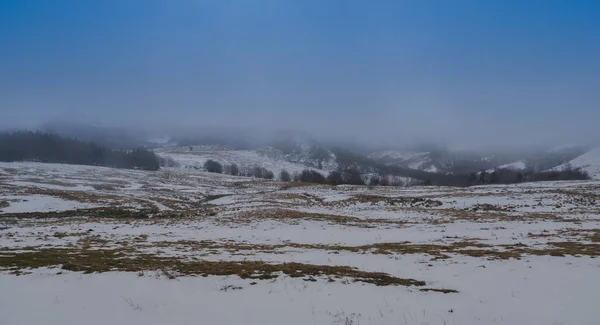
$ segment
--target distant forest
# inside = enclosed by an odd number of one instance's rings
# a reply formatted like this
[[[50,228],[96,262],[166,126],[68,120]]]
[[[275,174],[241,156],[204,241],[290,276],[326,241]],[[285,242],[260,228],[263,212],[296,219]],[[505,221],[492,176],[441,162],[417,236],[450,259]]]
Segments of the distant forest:
[[[57,163],[101,166],[128,169],[159,170],[159,159],[152,151],[141,148],[130,150],[114,149],[91,142],[87,142],[63,137],[48,133],[25,131],[14,132],[0,133],[0,161],[6,162],[23,161],[31,161],[49,163]]]
[[[511,184],[527,182],[549,181],[572,180],[584,180],[589,179],[589,175],[583,171],[578,169],[568,169],[557,171],[540,171],[526,170],[518,171],[507,169],[498,169],[491,171],[483,170],[479,172],[463,173],[433,173],[401,167],[389,166],[379,163],[369,158],[342,150],[334,147],[333,151],[341,168],[345,169],[352,168],[360,170],[363,173],[371,173],[376,172],[380,174],[410,177],[421,181],[414,184],[419,185],[450,186],[464,187],[477,185],[492,184]]]

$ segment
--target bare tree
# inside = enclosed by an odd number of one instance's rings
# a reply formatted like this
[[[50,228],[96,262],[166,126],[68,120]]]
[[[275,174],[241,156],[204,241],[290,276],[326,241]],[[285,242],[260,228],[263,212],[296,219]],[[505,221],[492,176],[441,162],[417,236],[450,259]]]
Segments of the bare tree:
[[[291,181],[291,177],[289,172],[285,170],[281,170],[280,174],[279,175],[279,179],[282,181],[287,182]]]
[[[213,160],[209,159],[204,163],[204,167],[208,172],[217,173],[222,173],[223,171],[223,166],[219,163]]]

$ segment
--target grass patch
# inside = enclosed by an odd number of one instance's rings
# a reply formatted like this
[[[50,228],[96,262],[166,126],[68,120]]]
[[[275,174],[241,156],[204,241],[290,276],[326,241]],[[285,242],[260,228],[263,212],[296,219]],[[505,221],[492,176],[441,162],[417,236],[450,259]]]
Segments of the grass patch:
[[[166,242],[156,242],[152,245],[159,247],[175,247],[186,248],[186,251],[206,251],[210,253],[217,254],[221,253],[221,250],[231,253],[239,253],[243,251],[244,255],[248,255],[250,251],[257,253],[285,253],[285,248],[320,250],[336,252],[340,251],[365,254],[389,255],[418,254],[426,254],[432,256],[436,259],[447,259],[451,253],[476,257],[486,257],[490,259],[499,259],[520,258],[523,253],[518,247],[512,247],[515,249],[504,251],[495,250],[493,246],[472,241],[466,241],[458,242],[447,245],[421,244],[412,244],[408,242],[392,243],[381,243],[358,246],[324,245],[320,244],[308,244],[288,243],[275,245],[257,244],[252,244],[233,242],[195,241],[188,241]]]
[[[577,242],[551,242],[547,244],[555,248],[535,251],[533,254],[538,255],[565,256],[563,255],[582,256],[600,256],[600,244],[588,244]]]
[[[118,184],[103,183],[101,184],[91,184],[90,186],[99,191],[115,191],[123,188],[126,186]]]
[[[132,256],[121,250],[106,250],[98,249],[94,250],[66,249],[42,249],[37,251],[17,253],[11,252],[1,252],[0,257],[0,268],[6,268],[18,273],[24,269],[59,266],[65,270],[89,273],[115,271],[138,272],[163,270],[182,275],[194,275],[205,276],[212,275],[223,276],[236,275],[244,279],[274,279],[283,274],[296,278],[321,276],[339,279],[344,278],[350,278],[358,282],[368,283],[380,286],[396,285],[405,286],[424,286],[425,282],[412,279],[399,278],[382,272],[366,272],[347,266],[333,266],[296,263],[272,264],[260,261],[245,261],[241,262],[225,261],[196,261],[186,262],[173,258],[163,258],[145,254]]]
[[[233,219],[227,221],[248,221],[260,219],[271,219],[283,221],[297,221],[302,220],[326,222],[333,224],[339,224],[367,228],[373,228],[377,225],[383,225],[399,227],[404,226],[410,222],[392,219],[376,219],[378,218],[365,219],[349,216],[308,212],[286,209],[271,209],[273,210],[252,211],[236,215]]]
[[[233,194],[218,194],[216,195],[206,195],[206,196],[202,201],[202,203],[208,203],[211,201],[219,199],[225,197],[231,196]]]
[[[458,291],[451,289],[445,289],[427,288],[421,288],[423,289],[419,289],[419,291],[424,292],[437,292],[446,294],[451,293],[458,293]]]
[[[476,211],[467,208],[465,209],[442,209],[436,210],[436,213],[440,215],[450,217],[449,222],[460,220],[475,222],[494,222],[498,221],[521,222],[531,222],[548,221],[557,222],[578,223],[583,221],[579,218],[569,218],[550,213],[538,213],[526,212],[516,213],[516,214],[507,212],[501,208],[494,208],[486,210],[479,209]]]
[[[100,208],[80,209],[52,212],[36,212],[14,213],[8,213],[0,214],[0,218],[35,218],[39,219],[54,218],[87,217],[109,218],[130,219],[146,219],[155,211],[149,210],[131,210],[106,207]]]
[[[443,204],[441,201],[428,198],[418,197],[390,197],[374,195],[364,194],[360,194],[352,197],[348,199],[338,202],[333,202],[329,204],[336,205],[345,205],[359,203],[366,203],[377,204],[382,202],[386,205],[392,206],[413,207],[437,207]]]

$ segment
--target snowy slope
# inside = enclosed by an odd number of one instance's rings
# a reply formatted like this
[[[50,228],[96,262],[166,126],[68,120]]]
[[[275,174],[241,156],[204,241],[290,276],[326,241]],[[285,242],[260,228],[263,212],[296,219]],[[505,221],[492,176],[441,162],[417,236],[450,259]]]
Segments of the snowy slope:
[[[565,169],[569,167],[573,169],[580,169],[588,173],[591,178],[596,179],[600,179],[600,147],[589,150],[589,151],[584,154],[572,160],[568,163],[553,168],[553,170],[561,170]]]
[[[527,167],[525,162],[521,160],[516,162],[515,162],[498,166],[498,169],[502,169],[519,170],[523,170]]]
[[[431,157],[431,152],[415,152],[407,151],[385,150],[387,151],[376,152],[369,155],[369,158],[379,161],[384,164],[392,166],[397,166],[406,167],[412,169],[435,173],[440,171],[440,167]]]
[[[281,153],[274,150],[232,150],[202,146],[193,146],[191,152],[188,148],[172,147],[162,148],[156,151],[158,155],[164,157],[170,157],[180,164],[182,168],[191,169],[202,169],[205,162],[210,159],[214,160],[224,165],[236,164],[241,169],[248,169],[257,166],[263,167],[277,175],[283,170],[285,170],[291,173],[300,172],[305,169],[310,169],[315,170],[324,175],[335,169],[336,165],[329,163],[323,163],[320,170],[311,165],[307,160],[296,157],[299,161],[290,161]]]
[[[410,152],[406,151],[386,150],[387,151],[376,152],[369,155],[369,158],[376,159],[390,159],[406,161],[413,160],[423,159],[424,157],[428,155],[428,152]]]

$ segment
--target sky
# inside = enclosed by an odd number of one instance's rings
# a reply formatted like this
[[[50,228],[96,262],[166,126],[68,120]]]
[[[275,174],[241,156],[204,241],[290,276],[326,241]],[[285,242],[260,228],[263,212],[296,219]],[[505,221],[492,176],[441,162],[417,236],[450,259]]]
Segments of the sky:
[[[518,0],[489,1],[399,0],[390,1],[316,0],[162,0],[4,0],[0,2],[0,126],[32,127],[45,121],[64,120],[107,125],[161,127],[247,127],[261,129],[297,129],[320,137],[343,138],[388,144],[421,141],[440,142],[457,146],[521,143],[600,142],[600,1]]]

